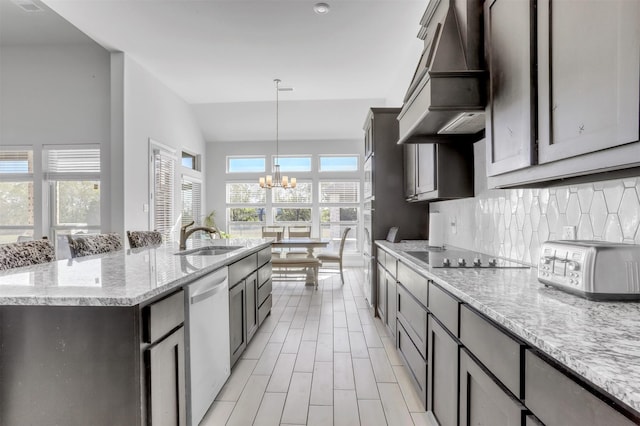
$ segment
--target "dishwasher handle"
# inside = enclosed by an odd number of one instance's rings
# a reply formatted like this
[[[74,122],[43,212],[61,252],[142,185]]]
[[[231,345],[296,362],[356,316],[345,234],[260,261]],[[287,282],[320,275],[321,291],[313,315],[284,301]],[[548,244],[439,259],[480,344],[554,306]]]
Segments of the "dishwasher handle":
[[[213,296],[223,289],[225,284],[227,280],[227,275],[221,277],[206,290],[200,293],[194,295],[190,297],[190,304],[192,305],[196,304]]]

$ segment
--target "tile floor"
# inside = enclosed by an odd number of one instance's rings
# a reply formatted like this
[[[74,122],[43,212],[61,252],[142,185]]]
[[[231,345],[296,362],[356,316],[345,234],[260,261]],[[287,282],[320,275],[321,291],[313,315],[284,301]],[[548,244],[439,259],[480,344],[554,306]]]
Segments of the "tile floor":
[[[372,317],[361,290],[362,270],[347,268],[345,272],[345,285],[341,286],[338,274],[321,274],[319,289],[315,291],[299,282],[273,282],[273,311],[262,325],[233,369],[231,376],[202,422],[201,426],[238,425],[349,425],[429,425],[427,418],[392,339],[380,321]]]

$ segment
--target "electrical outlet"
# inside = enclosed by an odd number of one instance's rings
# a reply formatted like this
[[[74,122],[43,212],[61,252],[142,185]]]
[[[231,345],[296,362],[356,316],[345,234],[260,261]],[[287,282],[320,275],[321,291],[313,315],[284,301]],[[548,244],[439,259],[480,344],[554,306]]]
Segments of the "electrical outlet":
[[[576,226],[565,226],[563,227],[562,238],[564,240],[575,240],[576,238]]]
[[[453,235],[457,234],[457,219],[455,216],[451,216],[450,218],[450,222],[451,232]]]

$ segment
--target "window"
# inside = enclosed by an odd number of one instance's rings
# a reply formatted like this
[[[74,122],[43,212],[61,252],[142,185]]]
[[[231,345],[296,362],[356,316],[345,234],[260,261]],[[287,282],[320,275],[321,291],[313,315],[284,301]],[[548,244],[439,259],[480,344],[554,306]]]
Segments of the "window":
[[[294,204],[301,203],[308,204],[312,202],[312,184],[309,182],[304,182],[302,183],[298,182],[296,188],[290,189],[285,189],[276,187],[272,189],[273,203],[281,203]]]
[[[274,223],[278,223],[279,225],[289,223],[294,224],[302,222],[305,223],[311,222],[311,208],[274,208]]]
[[[192,170],[200,171],[200,157],[201,156],[192,154],[183,151],[182,154],[182,166]]]
[[[350,226],[351,230],[347,237],[345,245],[345,251],[357,251],[359,207],[360,196],[359,191],[360,185],[360,181],[319,181],[320,213],[320,234],[322,238],[326,238],[331,240],[331,245],[333,250],[337,251],[344,229]]]
[[[277,157],[274,156],[274,161],[272,165],[279,164],[281,172],[310,172],[312,168],[312,162],[310,156],[303,156],[295,157],[291,156]]]
[[[358,156],[320,156],[319,172],[351,172],[359,170],[358,165]]]
[[[266,214],[265,209],[266,197],[265,190],[261,188],[257,182],[235,182],[226,184],[227,220],[227,232],[234,238],[262,238],[262,226],[266,224]]]
[[[153,215],[153,228],[162,234],[165,241],[169,242],[173,241],[173,237],[172,228],[174,220],[173,216],[174,204],[175,161],[175,158],[168,152],[158,149],[154,149],[152,162],[153,172],[153,191],[152,195]]]
[[[33,239],[34,215],[33,155],[33,150],[0,150],[0,244]]]
[[[360,199],[359,194],[360,185],[358,181],[336,182],[327,182],[321,181],[319,186],[320,202],[323,203],[358,203]]]
[[[243,157],[228,156],[227,159],[227,173],[260,173],[265,172],[266,168],[265,156]]]
[[[197,225],[201,225],[202,221],[201,198],[201,188],[202,186],[200,182],[190,177],[183,177],[182,180],[181,190],[182,194],[182,225],[190,224],[193,220]]]
[[[101,201],[100,186],[100,149],[96,147],[73,147],[45,146],[43,151],[45,160],[44,168],[45,176],[49,186],[50,214],[50,224],[56,247],[60,249],[59,256],[64,258],[67,246],[65,234],[88,233],[99,232],[101,223],[100,212]]]

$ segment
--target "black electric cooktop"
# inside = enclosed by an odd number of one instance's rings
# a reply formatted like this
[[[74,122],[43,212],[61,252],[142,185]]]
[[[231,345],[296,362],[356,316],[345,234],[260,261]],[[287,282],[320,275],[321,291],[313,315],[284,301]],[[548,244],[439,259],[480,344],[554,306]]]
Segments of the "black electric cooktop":
[[[405,251],[404,253],[417,259],[422,262],[426,263],[433,268],[530,268],[528,266],[515,262],[477,252],[460,249],[438,248],[433,247],[426,251]]]

